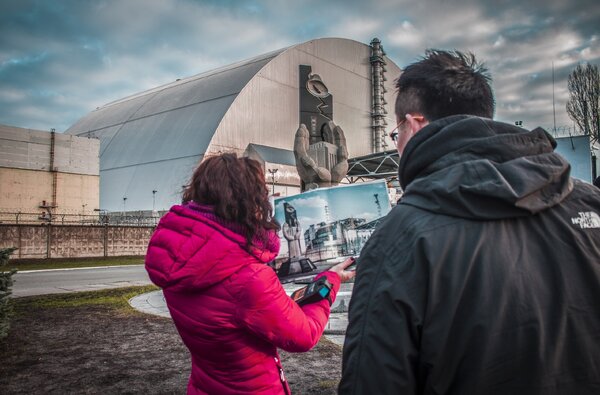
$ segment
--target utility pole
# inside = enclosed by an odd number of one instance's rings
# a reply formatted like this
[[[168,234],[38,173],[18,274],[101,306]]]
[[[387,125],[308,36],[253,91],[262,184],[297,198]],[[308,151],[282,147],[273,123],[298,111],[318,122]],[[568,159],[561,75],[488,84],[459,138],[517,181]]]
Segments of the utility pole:
[[[268,169],[269,174],[270,173],[272,181],[272,195],[276,194],[275,193],[275,175],[278,171],[278,169]]]
[[[554,66],[554,62],[552,62],[552,91],[553,97],[552,95],[553,107],[553,116],[554,120],[553,129],[554,133],[556,133],[556,120],[555,101],[555,81]]]

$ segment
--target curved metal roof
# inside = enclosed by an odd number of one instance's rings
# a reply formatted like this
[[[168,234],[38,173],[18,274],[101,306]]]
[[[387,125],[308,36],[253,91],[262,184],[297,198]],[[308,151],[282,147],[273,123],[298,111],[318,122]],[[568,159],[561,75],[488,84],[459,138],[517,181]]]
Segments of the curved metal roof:
[[[368,45],[347,39],[321,38],[302,43],[155,88],[107,104],[86,115],[64,133],[75,135],[100,138],[100,210],[116,211],[165,209],[179,200],[182,187],[205,154],[225,150],[231,150],[241,153],[251,144],[263,158],[267,157],[275,163],[293,165],[291,150],[299,119],[299,65],[308,65],[325,80],[335,96],[335,121],[344,128],[348,144],[348,151],[353,155],[369,152],[372,140],[371,123],[372,108],[371,97],[371,67],[369,60],[371,49]],[[399,68],[386,58],[388,68],[394,75],[399,73]]]
[[[221,120],[239,93],[258,71],[272,59],[286,49],[282,49],[250,59],[187,78],[106,104],[85,116],[68,129],[65,133],[85,137],[95,137],[100,139],[100,200],[107,210],[133,209],[137,201],[148,201],[152,198],[156,208],[169,206],[205,152]],[[114,190],[123,190],[123,196],[115,196]]]

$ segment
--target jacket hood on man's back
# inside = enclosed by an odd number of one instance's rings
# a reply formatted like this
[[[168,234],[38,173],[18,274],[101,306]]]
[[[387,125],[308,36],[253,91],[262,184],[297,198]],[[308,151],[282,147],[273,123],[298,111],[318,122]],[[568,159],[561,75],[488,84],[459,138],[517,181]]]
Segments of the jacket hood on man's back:
[[[161,220],[150,241],[146,257],[146,268],[152,281],[158,286],[172,290],[199,290],[213,285],[222,281],[238,271],[241,267],[251,263],[267,263],[276,257],[279,247],[279,239],[273,231],[270,236],[268,245],[246,247],[246,239],[241,235],[214,221],[187,206],[174,206]]]
[[[570,166],[566,160],[552,151],[557,143],[541,128],[529,131],[510,125],[483,118],[462,115],[444,118],[430,124],[417,133],[408,144],[401,158],[399,169],[399,180],[405,192],[401,203],[452,216],[475,219],[497,219],[530,215],[551,207],[564,199],[571,192]]]

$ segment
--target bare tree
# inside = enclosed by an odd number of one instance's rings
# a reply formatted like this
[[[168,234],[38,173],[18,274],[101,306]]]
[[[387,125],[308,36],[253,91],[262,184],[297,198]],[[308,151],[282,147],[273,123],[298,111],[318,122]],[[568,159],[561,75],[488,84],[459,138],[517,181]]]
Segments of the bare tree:
[[[600,73],[597,65],[587,64],[580,64],[568,75],[568,87],[570,96],[566,107],[568,114],[571,118],[585,134],[589,135],[592,143],[599,141],[600,117]]]

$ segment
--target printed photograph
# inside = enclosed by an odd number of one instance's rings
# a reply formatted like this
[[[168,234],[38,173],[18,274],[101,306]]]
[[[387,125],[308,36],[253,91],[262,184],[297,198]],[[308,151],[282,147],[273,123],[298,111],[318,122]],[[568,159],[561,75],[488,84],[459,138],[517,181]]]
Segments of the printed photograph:
[[[373,182],[346,185],[335,187],[318,189],[274,200],[275,216],[282,227],[280,232],[281,250],[274,264],[279,276],[282,281],[297,279],[309,273],[313,275],[350,256],[357,256],[379,222],[390,210],[391,206],[385,181],[381,180]]]

